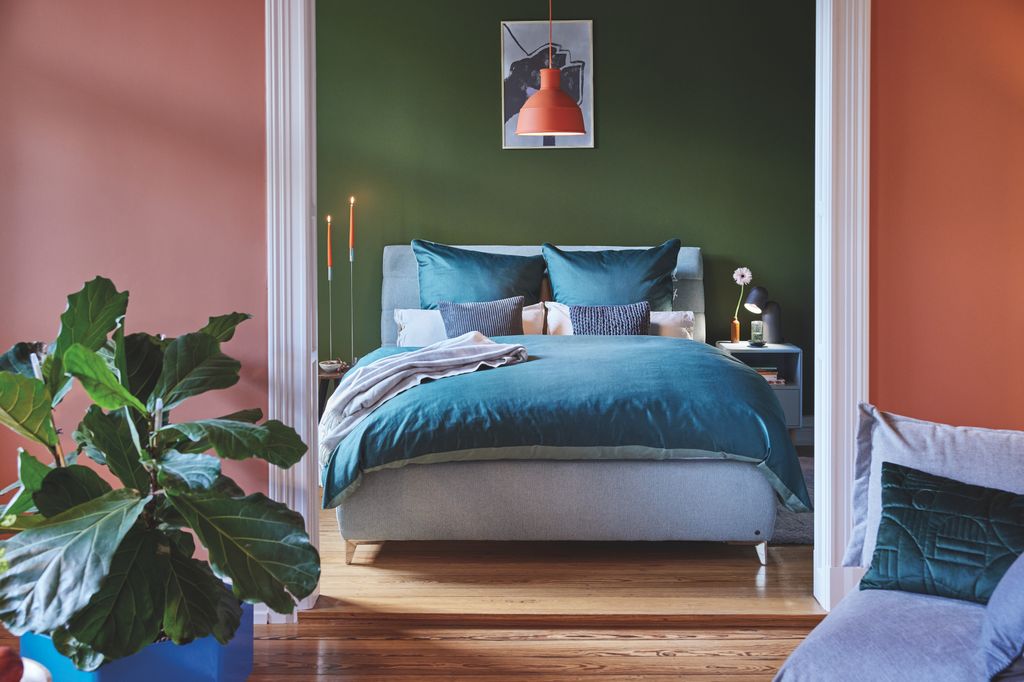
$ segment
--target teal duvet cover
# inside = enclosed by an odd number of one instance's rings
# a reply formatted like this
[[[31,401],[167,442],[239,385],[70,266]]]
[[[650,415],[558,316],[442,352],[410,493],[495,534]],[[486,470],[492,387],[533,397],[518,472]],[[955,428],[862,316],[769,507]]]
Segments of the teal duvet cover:
[[[324,508],[337,506],[357,487],[362,475],[380,469],[439,462],[526,459],[593,460],[653,460],[728,459],[753,463],[765,475],[789,510],[808,511],[811,505],[795,451],[786,428],[782,409],[768,384],[755,371],[714,347],[694,341],[655,336],[529,336],[494,337],[498,343],[523,343],[530,353],[528,362],[446,378],[414,387],[382,404],[339,443],[323,470]],[[359,366],[410,348],[381,348],[360,359]]]

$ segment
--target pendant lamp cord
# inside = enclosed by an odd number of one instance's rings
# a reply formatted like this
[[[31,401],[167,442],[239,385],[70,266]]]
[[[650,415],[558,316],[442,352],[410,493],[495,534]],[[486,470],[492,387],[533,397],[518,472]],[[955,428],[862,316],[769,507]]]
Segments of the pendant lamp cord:
[[[549,0],[549,61],[548,68],[554,68],[553,59],[553,0]]]

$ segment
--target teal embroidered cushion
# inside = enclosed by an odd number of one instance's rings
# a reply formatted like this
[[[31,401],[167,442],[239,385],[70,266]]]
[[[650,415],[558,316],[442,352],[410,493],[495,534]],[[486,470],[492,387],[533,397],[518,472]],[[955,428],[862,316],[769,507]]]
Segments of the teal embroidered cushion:
[[[454,247],[418,239],[411,242],[418,266],[417,270],[421,309],[436,309],[440,301],[456,303],[487,302],[519,296],[524,297],[524,306],[539,302],[545,267],[543,256],[522,256],[490,253]]]
[[[882,510],[876,545],[870,569],[861,582],[860,589],[887,589],[941,596],[986,604],[1003,575],[1024,550],[1024,495],[964,483],[885,461],[882,466]]]
[[[681,240],[673,239],[651,249],[614,249],[595,251],[565,251],[545,242],[541,248],[547,265],[553,296],[556,302],[572,306],[598,306],[627,305],[647,300],[652,311],[672,311],[673,287],[672,277],[678,260]]]

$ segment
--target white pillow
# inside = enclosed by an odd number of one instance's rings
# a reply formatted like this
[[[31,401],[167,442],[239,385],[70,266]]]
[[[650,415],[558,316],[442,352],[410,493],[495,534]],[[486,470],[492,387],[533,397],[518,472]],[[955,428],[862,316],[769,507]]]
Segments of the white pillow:
[[[651,311],[651,320],[650,335],[693,339],[694,313],[690,311]],[[568,305],[550,301],[545,303],[547,310],[547,335],[572,335],[573,331]]]
[[[447,338],[444,323],[439,310],[407,309],[395,309],[394,314],[394,319],[398,327],[397,346],[421,347],[432,344]],[[543,302],[523,307],[523,328],[525,334],[543,334],[545,312]]]

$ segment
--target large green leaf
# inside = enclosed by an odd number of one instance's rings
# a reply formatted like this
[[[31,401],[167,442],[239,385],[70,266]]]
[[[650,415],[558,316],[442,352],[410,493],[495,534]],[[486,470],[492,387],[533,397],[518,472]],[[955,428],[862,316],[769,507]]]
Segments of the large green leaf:
[[[255,423],[260,421],[263,417],[263,411],[259,408],[251,408],[240,410],[218,418],[222,420],[247,422],[248,423]]]
[[[97,592],[85,607],[71,618],[67,626],[68,633],[79,643],[111,660],[128,656],[153,643],[159,635],[164,613],[164,595],[168,573],[171,548],[169,540],[159,531],[145,529],[138,524],[129,531],[113,556],[109,572]],[[89,667],[98,666],[97,662],[90,662]]]
[[[84,671],[93,671],[100,667],[106,660],[102,654],[94,650],[88,645],[76,639],[66,627],[57,629],[51,633],[52,643],[59,653],[70,659],[77,668]]]
[[[97,351],[103,346],[109,333],[117,327],[125,314],[128,301],[128,292],[118,292],[110,280],[99,276],[85,284],[82,290],[69,296],[67,308],[61,316],[61,325],[45,378],[53,396],[64,393],[68,382],[63,365],[64,355],[76,343],[91,351]]]
[[[181,434],[196,446],[187,449],[192,450],[213,448],[220,457],[232,459],[260,458],[282,468],[288,468],[300,460],[307,449],[295,431],[275,419],[260,426],[239,421],[217,419],[209,419],[170,425],[161,429],[160,433],[165,439],[170,434]]]
[[[40,513],[46,517],[54,517],[77,506],[98,498],[110,491],[112,487],[103,480],[92,470],[80,465],[73,465],[65,467],[52,469],[44,478],[38,489],[33,495],[33,500]]]
[[[149,399],[149,407],[153,410],[157,398],[163,399],[165,409],[170,410],[189,397],[212,390],[230,387],[239,381],[240,363],[220,352],[219,343],[215,338],[205,333],[192,333],[177,338],[168,345],[164,352],[162,372]]]
[[[5,519],[9,516],[23,514],[35,510],[35,504],[33,500],[34,493],[39,490],[43,480],[52,469],[38,460],[23,449],[19,449],[18,464],[18,474],[20,489],[3,510],[0,516]]]
[[[34,352],[41,359],[44,352],[43,343],[35,343],[19,342],[6,352],[0,356],[0,371],[19,374],[31,378],[36,378],[32,365],[31,356]]]
[[[159,378],[163,364],[163,347],[161,341],[157,337],[143,333],[137,333],[124,336],[124,349],[129,389],[133,395],[142,400],[148,399],[152,392]]]
[[[96,404],[107,410],[115,410],[129,405],[143,414],[147,413],[146,407],[122,385],[107,363],[101,356],[81,345],[76,344],[67,350],[64,356],[64,363],[67,371],[79,380],[89,395]]]
[[[208,550],[211,564],[218,576],[232,579],[234,595],[248,602],[263,602],[278,613],[290,613],[295,605],[291,594],[300,599],[310,594],[318,582],[320,573],[319,556],[306,534],[301,515],[259,493],[242,498],[228,497],[216,492],[180,493],[170,491],[169,497]]]
[[[221,342],[226,342],[232,339],[236,329],[239,324],[253,317],[250,314],[234,312],[220,316],[210,317],[207,325],[200,329],[199,332],[206,333]]]
[[[137,491],[123,489],[113,491],[55,517],[0,543],[7,569],[0,574],[0,619],[14,636],[19,636],[27,632],[50,632],[62,625],[89,602],[108,573],[114,553],[150,498],[140,496]]]
[[[140,460],[140,453],[134,441],[131,428],[130,415],[127,410],[120,410],[106,414],[97,406],[93,405],[89,409],[73,436],[76,442],[90,458],[99,463],[108,466],[113,474],[127,486],[145,492],[151,488],[151,478]]]
[[[184,644],[212,634],[221,644],[230,641],[239,625],[242,611],[240,602],[212,572],[207,564],[191,558],[194,547],[190,547],[191,539],[187,534],[177,533],[183,540],[171,543],[162,626],[167,636],[177,644]]]
[[[6,372],[0,372],[0,422],[19,434],[51,448],[59,441],[51,414],[51,395],[42,381],[17,374]]]
[[[184,454],[172,450],[163,454],[158,463],[158,481],[162,487],[178,490],[205,490],[210,488],[216,483],[221,471],[221,464],[218,458],[201,454]]]

